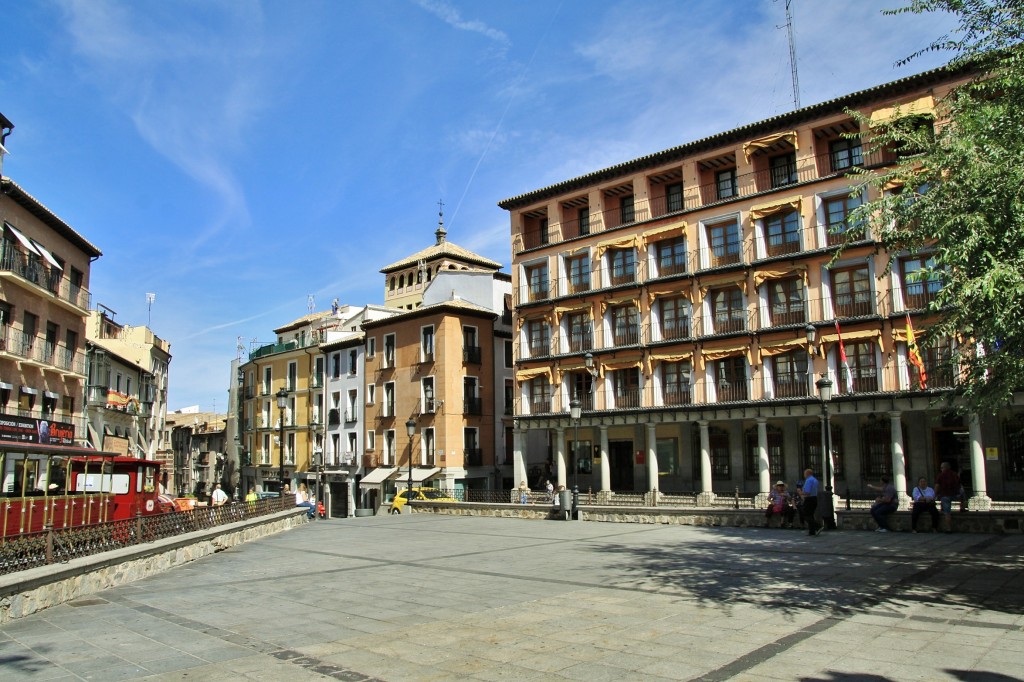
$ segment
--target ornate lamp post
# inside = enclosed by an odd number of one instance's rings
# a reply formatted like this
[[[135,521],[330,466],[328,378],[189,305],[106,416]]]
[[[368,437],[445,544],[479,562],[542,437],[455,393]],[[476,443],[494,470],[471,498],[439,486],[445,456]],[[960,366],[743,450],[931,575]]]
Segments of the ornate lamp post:
[[[411,417],[405,424],[409,441],[409,445],[408,484],[406,502],[412,502],[412,470],[413,466],[412,449],[412,441],[416,428],[416,422]]]
[[[577,477],[579,468],[579,444],[578,433],[579,421],[581,416],[582,404],[578,397],[574,397],[570,402],[570,416],[574,423],[573,458],[572,456],[573,477],[572,514],[574,518],[579,518],[578,502],[579,496],[578,481]]]
[[[832,395],[833,382],[828,378],[827,374],[823,373],[816,383],[822,406],[824,437],[824,463],[822,469],[824,480],[824,503],[819,506],[822,519],[827,529],[832,529],[836,528],[834,513],[834,502],[832,485],[831,448],[831,437],[830,418],[828,408]]]
[[[279,482],[282,505],[283,507],[284,503],[283,497],[284,493],[285,465],[284,411],[287,404],[288,394],[287,390],[283,388],[276,393],[277,406],[279,407],[279,439],[280,451],[279,474]]]

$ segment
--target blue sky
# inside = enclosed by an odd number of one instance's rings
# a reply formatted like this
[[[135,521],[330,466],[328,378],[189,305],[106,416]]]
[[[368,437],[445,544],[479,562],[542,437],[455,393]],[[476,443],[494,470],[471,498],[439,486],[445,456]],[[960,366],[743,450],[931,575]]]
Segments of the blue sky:
[[[15,125],[3,171],[104,251],[92,270],[92,302],[114,309],[121,324],[148,324],[146,292],[155,292],[150,327],[172,344],[169,406],[224,411],[237,340],[270,342],[273,328],[306,314],[309,295],[323,311],[336,296],[345,304],[383,303],[382,266],[432,243],[441,198],[450,240],[508,266],[511,260],[508,215],[495,204],[502,199],[793,109],[783,0],[544,0],[496,1],[438,0],[28,0],[5,5],[0,109]],[[801,101],[805,106],[938,66],[944,57],[932,54],[898,70],[893,64],[953,27],[949,16],[881,16],[881,9],[902,4],[901,0],[793,0]]]

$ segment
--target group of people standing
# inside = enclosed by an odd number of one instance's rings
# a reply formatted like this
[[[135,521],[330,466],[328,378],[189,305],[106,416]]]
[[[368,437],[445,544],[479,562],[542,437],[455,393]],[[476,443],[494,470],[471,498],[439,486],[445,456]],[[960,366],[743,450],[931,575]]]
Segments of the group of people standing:
[[[777,481],[768,495],[768,507],[766,511],[765,527],[768,527],[774,515],[780,515],[784,527],[792,528],[794,520],[799,514],[800,523],[808,529],[808,534],[813,536],[821,533],[826,526],[826,521],[822,521],[816,518],[817,506],[817,500],[820,489],[820,484],[814,475],[813,470],[808,468],[804,472],[804,479],[798,486],[795,494],[789,492],[784,481]]]

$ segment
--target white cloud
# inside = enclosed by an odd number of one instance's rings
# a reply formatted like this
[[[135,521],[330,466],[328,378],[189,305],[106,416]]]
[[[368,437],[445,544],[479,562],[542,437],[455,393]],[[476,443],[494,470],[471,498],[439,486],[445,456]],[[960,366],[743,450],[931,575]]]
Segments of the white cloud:
[[[416,4],[425,10],[436,16],[447,24],[456,29],[480,34],[506,47],[510,45],[509,37],[503,32],[489,26],[484,22],[476,20],[464,20],[458,10],[449,3],[438,0],[415,0]]]

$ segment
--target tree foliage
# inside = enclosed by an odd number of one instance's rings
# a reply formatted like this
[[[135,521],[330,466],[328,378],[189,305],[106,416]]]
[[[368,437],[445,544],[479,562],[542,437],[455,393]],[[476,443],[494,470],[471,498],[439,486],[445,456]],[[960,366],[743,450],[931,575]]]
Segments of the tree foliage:
[[[936,104],[935,129],[913,116],[895,117],[887,124],[876,124],[862,134],[867,148],[897,150],[899,161],[881,171],[863,175],[862,191],[873,186],[877,199],[862,205],[853,218],[890,252],[890,266],[901,253],[930,253],[935,264],[920,276],[941,278],[944,285],[930,307],[937,315],[924,340],[925,346],[941,337],[957,340],[949,366],[960,378],[955,404],[959,409],[991,412],[1011,402],[1014,392],[1024,388],[1024,48],[1024,0],[916,0],[892,13],[950,12],[960,20],[957,30],[903,61],[908,61],[926,51],[949,50],[955,54],[947,69],[975,75]]]

